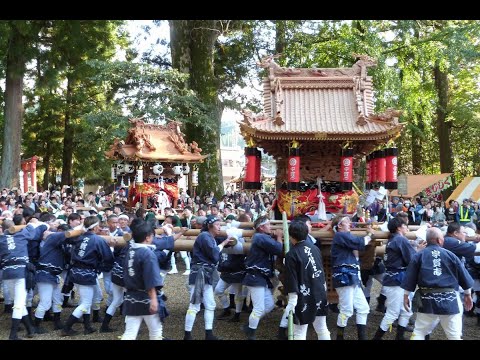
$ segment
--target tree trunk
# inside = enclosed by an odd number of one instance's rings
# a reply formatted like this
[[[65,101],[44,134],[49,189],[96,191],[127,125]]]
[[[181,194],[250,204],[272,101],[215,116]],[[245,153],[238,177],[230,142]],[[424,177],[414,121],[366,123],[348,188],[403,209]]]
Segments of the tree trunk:
[[[422,150],[422,144],[424,141],[423,136],[425,125],[422,114],[417,114],[417,123],[418,131],[413,129],[411,134],[412,166],[412,174],[417,175],[422,173],[422,161],[423,157]]]
[[[447,172],[454,173],[454,168],[453,153],[450,139],[451,129],[451,123],[447,119],[447,110],[449,99],[448,88],[449,86],[447,73],[441,70],[437,63],[434,68],[435,86],[438,97],[437,110],[436,108],[437,117],[436,121],[437,127],[437,133],[439,141],[440,159],[440,167],[442,174]],[[455,179],[454,184],[453,189],[455,186]]]
[[[213,129],[208,130],[202,125],[187,124],[185,128],[186,142],[196,141],[202,149],[202,154],[208,156],[199,166],[199,184],[197,193],[202,194],[213,191],[218,199],[224,193],[221,158],[220,153],[220,139],[221,117],[224,108],[218,98],[218,88],[214,72],[214,45],[220,33],[216,28],[217,20],[197,20],[193,21],[175,20],[170,22],[172,60],[173,66],[180,71],[190,73],[188,86],[197,93],[200,100],[211,109],[210,115],[213,125]]]
[[[23,81],[26,59],[23,52],[26,45],[25,40],[15,26],[11,26],[11,32],[7,57],[5,92],[5,104],[4,115],[5,119],[1,170],[0,187],[19,187],[19,175],[21,160],[21,146],[23,119],[23,106],[22,102],[23,90]]]
[[[275,36],[276,34],[275,43],[275,50],[276,54],[281,54],[285,51],[286,43],[286,20],[276,20],[275,23]]]
[[[62,172],[61,179],[62,185],[72,185],[72,167],[73,163],[74,137],[74,125],[71,121],[72,115],[72,111],[74,104],[72,104],[73,94],[73,86],[71,78],[67,76],[67,91],[66,96],[65,119],[65,128],[63,145],[62,168]]]
[[[46,147],[46,152],[45,156],[43,160],[43,164],[45,171],[43,181],[43,186],[44,190],[49,189],[48,183],[49,185],[50,174],[49,169],[50,171],[50,163],[52,150],[51,149],[51,142],[47,142]]]

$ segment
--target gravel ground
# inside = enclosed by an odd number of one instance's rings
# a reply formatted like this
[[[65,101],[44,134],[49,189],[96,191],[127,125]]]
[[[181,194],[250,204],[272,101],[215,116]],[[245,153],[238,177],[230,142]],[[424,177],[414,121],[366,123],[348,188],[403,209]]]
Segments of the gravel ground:
[[[183,271],[183,263],[177,263],[179,273],[174,275],[168,275],[165,288],[165,292],[168,297],[167,306],[170,314],[164,325],[164,336],[176,340],[183,340],[185,314],[188,307],[188,296],[186,284],[187,277],[182,275]],[[42,326],[51,332],[36,336],[31,340],[116,340],[120,338],[124,329],[123,317],[117,315],[112,320],[110,326],[118,330],[113,333],[101,333],[97,332],[89,335],[83,335],[83,331],[78,335],[74,337],[60,337],[60,331],[53,331],[53,322],[44,322]],[[214,333],[224,339],[233,340],[246,340],[245,336],[241,329],[242,325],[248,322],[248,313],[242,313],[240,323],[230,323],[224,320],[214,320]],[[258,340],[275,340],[283,309],[275,308],[272,312],[262,319],[256,334]],[[375,311],[376,301],[375,299],[380,289],[375,281],[372,293],[371,311],[369,315],[367,328],[368,338],[372,338],[384,314]],[[464,340],[480,340],[480,334],[476,318],[464,317]],[[8,339],[10,324],[10,314],[3,314],[3,304],[0,308],[1,313],[0,320],[0,339]],[[203,340],[205,335],[204,331],[203,310],[197,316],[192,333],[195,340]],[[354,324],[354,317],[351,317],[345,333],[345,339],[352,340],[357,339],[356,328]],[[327,318],[327,324],[332,334],[333,339],[336,335],[336,322],[337,314],[330,312]],[[441,327],[437,326],[432,336],[432,340],[445,340],[446,338]],[[138,338],[148,340],[148,331],[143,323]],[[395,340],[395,331],[384,335],[384,340]],[[316,335],[310,326],[307,339],[316,340]],[[67,308],[62,315],[62,320],[66,320],[73,309]],[[83,330],[83,325],[75,324],[74,329]],[[216,315],[220,314],[222,310],[217,307]],[[101,324],[92,324],[98,329]],[[26,333],[22,331],[18,334],[22,336]],[[106,305],[102,304],[102,313]]]

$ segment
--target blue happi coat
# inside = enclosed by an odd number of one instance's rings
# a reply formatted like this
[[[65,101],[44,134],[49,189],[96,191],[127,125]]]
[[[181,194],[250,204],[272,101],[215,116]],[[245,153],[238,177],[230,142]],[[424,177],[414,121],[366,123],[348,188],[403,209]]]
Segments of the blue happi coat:
[[[175,240],[173,236],[155,236],[152,243],[155,247],[155,253],[158,259],[159,265],[161,270],[167,271],[171,269],[171,257],[173,253],[174,243]]]
[[[111,275],[112,283],[120,287],[124,287],[124,276],[123,272],[124,272],[123,266],[125,257],[128,251],[130,246],[133,244],[133,240],[130,240],[125,247],[118,247],[114,248],[114,252],[113,253],[114,257],[114,261],[113,266],[111,271]]]
[[[218,267],[218,271],[221,272],[220,277],[223,281],[229,284],[242,283],[246,273],[245,260],[246,256],[243,253],[243,245],[245,242],[243,237],[239,237],[237,241],[237,245],[232,248],[224,248],[221,253],[219,262]],[[228,252],[234,248],[236,248],[233,252]]]
[[[105,239],[88,230],[87,232],[75,238],[69,239],[73,246],[71,256],[71,269],[70,271],[72,282],[81,285],[96,285],[97,273],[103,271],[111,271],[113,265],[114,257],[112,252]]]
[[[403,236],[396,233],[388,240],[386,247],[384,258],[384,262],[386,270],[383,280],[383,286],[400,286],[404,276],[407,266],[416,252],[410,244],[409,240]]]
[[[259,233],[255,233],[252,239],[252,243],[250,251],[245,260],[246,274],[242,284],[256,287],[263,286],[273,287],[269,279],[274,276],[274,264],[275,256],[280,256],[283,252],[283,244],[272,238],[269,234]]]
[[[463,264],[456,255],[438,245],[429,244],[425,249],[415,254],[407,268],[406,273],[401,285],[402,288],[408,291],[413,292],[418,284],[418,295],[421,299],[419,306],[418,311],[424,313],[442,315],[450,315],[459,313],[459,308],[457,300],[457,292],[460,286],[464,289],[472,288],[473,280],[465,268]]]
[[[36,281],[57,284],[59,280],[59,276],[65,268],[64,246],[66,238],[65,237],[65,232],[61,231],[49,235],[45,240],[40,243],[40,257],[36,269]]]
[[[468,243],[449,236],[445,236],[444,241],[443,248],[448,250],[454,253],[461,260],[464,256],[467,260],[473,258],[474,254],[476,250],[476,245],[474,244]]]
[[[364,237],[353,236],[350,232],[336,232],[332,242],[331,253],[332,265],[333,269],[332,276],[333,288],[356,285],[360,285],[360,279],[359,275],[360,265],[359,261],[354,254],[352,250],[357,250],[361,251],[365,249],[365,242]]]
[[[216,267],[220,259],[220,250],[214,237],[207,231],[202,231],[196,239],[193,247],[191,264],[192,262],[191,272],[189,276],[189,284],[194,285],[195,284],[199,268],[204,268],[204,276],[205,284],[213,285],[218,274],[216,272]]]
[[[154,252],[155,246],[144,244],[132,243],[127,252],[123,263],[124,275],[124,282],[126,290],[124,298],[124,308],[123,315],[135,316],[146,315],[150,315],[149,306],[150,308],[150,298],[147,292],[149,289],[156,288],[162,285],[162,280],[160,274],[160,269],[158,264],[158,260]]]
[[[27,225],[24,229],[12,235],[8,234],[0,235],[0,267],[3,271],[3,279],[16,279],[25,278],[27,263],[29,263],[28,244],[32,241],[36,241],[43,233],[47,229],[47,225],[41,225],[36,228],[31,225]]]

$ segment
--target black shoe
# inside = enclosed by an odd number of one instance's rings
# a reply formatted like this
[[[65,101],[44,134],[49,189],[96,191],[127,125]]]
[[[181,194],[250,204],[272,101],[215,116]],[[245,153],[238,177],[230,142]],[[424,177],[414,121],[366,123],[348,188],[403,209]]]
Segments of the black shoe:
[[[217,318],[217,320],[226,320],[231,318],[232,314],[230,308],[225,308],[222,313]]]
[[[105,327],[101,327],[99,331],[101,333],[109,333],[114,332],[117,330],[109,327],[103,328]]]
[[[253,329],[249,328],[249,324],[247,322],[242,328],[243,332],[246,334],[247,338],[247,340],[256,340],[256,335],[255,337],[256,329]]]
[[[229,309],[234,309],[236,308],[235,303],[235,294],[229,294]]]
[[[191,331],[185,331],[184,337],[183,340],[193,340],[193,338],[191,334]]]
[[[288,340],[287,329],[288,328],[283,327],[279,327],[277,335],[277,339],[280,340]]]
[[[386,312],[385,302],[386,300],[386,296],[381,294],[377,298],[377,305],[375,309],[376,311],[384,313]]]
[[[236,323],[240,322],[240,313],[235,313],[235,315],[231,318],[227,321],[231,323]]]
[[[84,335],[87,335],[93,333],[97,331],[96,329],[92,327],[87,327],[89,328],[85,328],[84,331]]]
[[[49,310],[50,311],[46,311],[43,318],[43,321],[47,322],[48,321],[53,321],[53,319],[51,311]]]
[[[75,336],[79,334],[79,332],[72,329],[64,329],[66,328],[62,329],[60,336],[64,337],[65,336]]]

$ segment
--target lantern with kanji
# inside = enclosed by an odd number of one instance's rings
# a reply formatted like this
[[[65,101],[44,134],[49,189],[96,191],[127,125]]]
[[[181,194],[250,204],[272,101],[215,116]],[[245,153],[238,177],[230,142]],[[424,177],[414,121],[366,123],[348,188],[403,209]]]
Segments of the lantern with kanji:
[[[137,168],[136,175],[136,183],[141,184],[143,183],[143,168],[141,165]]]
[[[287,166],[287,174],[288,184],[287,186],[288,190],[300,190],[300,166],[301,162],[300,157],[300,144],[294,140],[291,145],[289,149],[289,154]]]
[[[378,150],[374,153],[376,153],[376,159],[375,163],[376,167],[376,182],[377,180],[379,186],[383,186],[385,184],[386,178],[386,166],[385,151],[383,150]]]
[[[342,149],[341,156],[340,178],[341,184],[341,190],[346,191],[352,190],[353,170],[353,148],[345,148],[347,149]]]
[[[386,169],[386,173],[385,188],[391,190],[397,189],[398,185],[397,174],[397,164],[398,148],[386,148],[385,151]]]
[[[199,186],[198,185],[198,170],[195,166],[194,168],[191,175],[192,176],[191,183],[193,187]]]
[[[112,165],[111,170],[111,179],[114,183],[116,181],[117,177],[117,167],[114,163],[114,165]]]
[[[244,184],[244,189],[261,189],[261,183],[260,179],[261,175],[261,153],[256,147],[250,146],[245,148],[245,154],[246,162]]]

